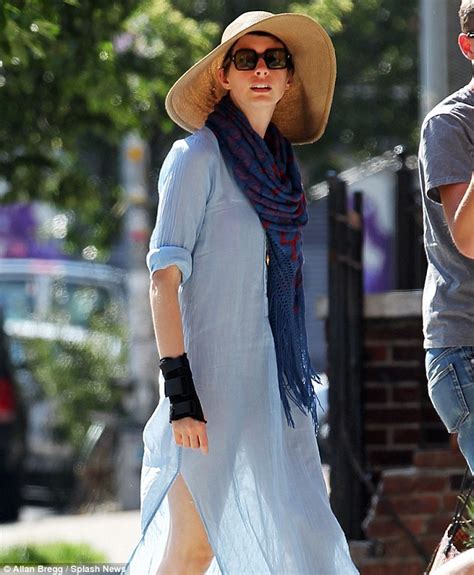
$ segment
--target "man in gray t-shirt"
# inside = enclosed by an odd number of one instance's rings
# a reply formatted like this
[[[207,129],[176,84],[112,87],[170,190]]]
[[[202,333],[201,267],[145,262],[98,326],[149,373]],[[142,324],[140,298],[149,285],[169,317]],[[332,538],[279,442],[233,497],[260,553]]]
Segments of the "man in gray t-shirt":
[[[423,320],[426,354],[426,364],[430,397],[441,418],[450,432],[458,432],[459,445],[471,468],[474,472],[474,76],[470,83],[441,102],[426,117],[422,125],[419,159],[424,221],[424,236],[428,265],[423,298]],[[461,31],[458,41],[460,49],[466,58],[474,63],[474,0],[463,0],[460,11]]]

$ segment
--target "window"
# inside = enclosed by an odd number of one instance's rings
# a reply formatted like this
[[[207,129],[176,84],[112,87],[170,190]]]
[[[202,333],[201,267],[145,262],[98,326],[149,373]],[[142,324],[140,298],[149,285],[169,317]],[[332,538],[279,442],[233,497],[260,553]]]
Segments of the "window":
[[[2,308],[5,319],[29,319],[35,313],[36,286],[33,279],[20,279],[10,280],[6,278],[1,280],[0,285],[0,308]]]
[[[102,286],[94,285],[87,285],[71,282],[66,279],[57,279],[52,283],[51,296],[51,310],[53,317],[70,324],[81,326],[87,328],[94,328],[94,321],[99,319],[109,321],[114,324],[120,321],[120,315],[119,304],[114,300],[113,295],[108,289]]]

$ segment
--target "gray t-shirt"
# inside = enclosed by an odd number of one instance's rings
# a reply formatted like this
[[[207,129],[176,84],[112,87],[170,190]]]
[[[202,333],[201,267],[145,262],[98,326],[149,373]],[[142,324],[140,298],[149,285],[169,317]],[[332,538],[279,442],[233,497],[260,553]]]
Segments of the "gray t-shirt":
[[[474,261],[460,254],[453,242],[442,206],[438,186],[453,183],[470,182],[474,168],[474,92],[466,86],[441,102],[427,115],[422,125],[419,158],[424,224],[424,237],[428,266],[423,295],[424,348],[474,345]]]

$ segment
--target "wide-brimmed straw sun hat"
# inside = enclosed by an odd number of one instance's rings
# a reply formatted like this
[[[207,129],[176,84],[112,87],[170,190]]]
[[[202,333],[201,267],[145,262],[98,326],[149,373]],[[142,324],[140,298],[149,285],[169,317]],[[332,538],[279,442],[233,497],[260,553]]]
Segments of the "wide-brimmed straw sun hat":
[[[168,113],[172,120],[187,131],[193,132],[202,127],[215,106],[227,92],[218,82],[217,73],[229,48],[241,37],[254,31],[267,32],[279,38],[288,48],[293,57],[295,68],[293,82],[277,105],[272,120],[283,134],[293,143],[301,144],[313,142],[321,137],[326,126],[332,101],[336,74],[336,63],[333,45],[328,35],[318,22],[305,15],[288,13],[278,14],[262,11],[251,11],[243,14],[227,26],[223,33],[220,45],[199,61],[177,80],[168,93],[165,104]]]

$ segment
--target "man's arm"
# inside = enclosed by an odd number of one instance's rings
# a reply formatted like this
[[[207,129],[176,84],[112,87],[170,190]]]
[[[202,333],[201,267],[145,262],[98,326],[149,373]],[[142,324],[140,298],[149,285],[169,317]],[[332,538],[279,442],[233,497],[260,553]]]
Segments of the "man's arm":
[[[461,254],[469,258],[474,259],[474,172],[470,182],[452,184],[439,186],[440,195],[445,215],[454,243]]]

